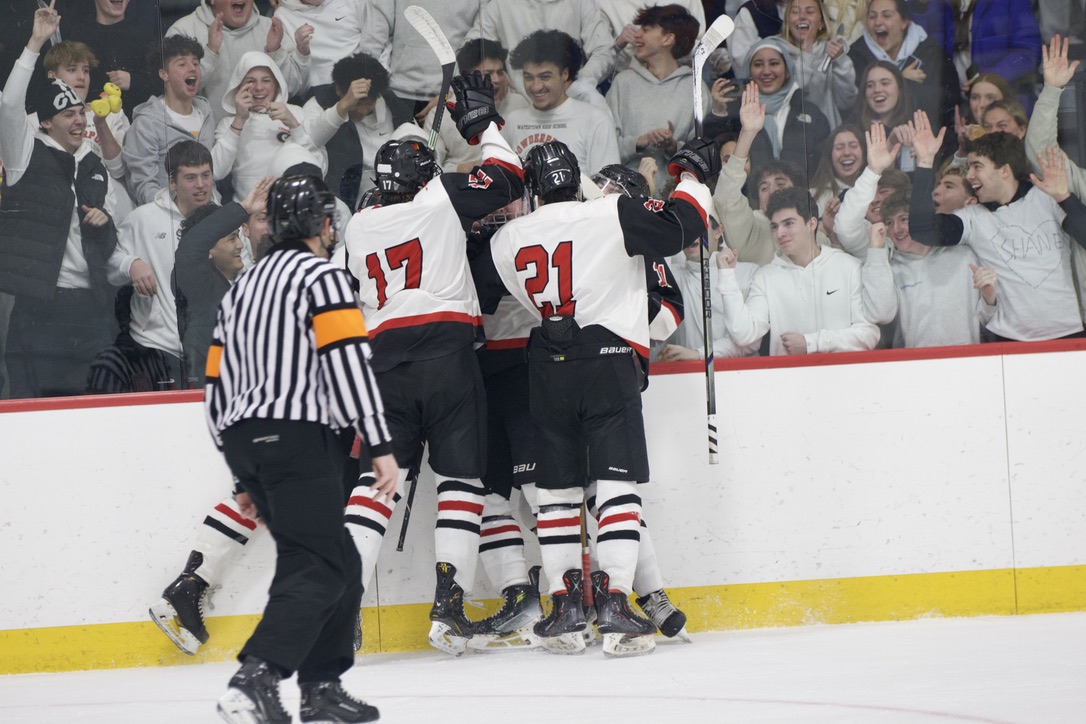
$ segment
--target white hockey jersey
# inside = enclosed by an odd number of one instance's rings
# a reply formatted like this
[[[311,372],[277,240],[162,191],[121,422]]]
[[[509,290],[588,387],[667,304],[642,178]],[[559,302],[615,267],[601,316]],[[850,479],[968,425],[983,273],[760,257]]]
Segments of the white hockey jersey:
[[[648,357],[649,325],[646,310],[646,269],[642,255],[668,256],[697,241],[706,230],[705,220],[712,201],[706,186],[690,179],[682,181],[667,202],[655,199],[631,199],[617,194],[585,202],[552,203],[506,224],[490,242],[495,268],[507,290],[537,319],[558,314],[572,316],[581,328],[597,324],[628,343],[640,356]]]
[[[511,153],[493,124],[484,134],[484,162],[470,174],[444,174],[430,181],[410,202],[362,209],[349,222],[345,236],[347,270],[359,281],[358,293],[368,325],[375,358],[374,368],[382,372],[404,361],[435,358],[481,339],[481,312],[467,257],[465,226],[518,198],[522,192],[522,174],[518,159]]]

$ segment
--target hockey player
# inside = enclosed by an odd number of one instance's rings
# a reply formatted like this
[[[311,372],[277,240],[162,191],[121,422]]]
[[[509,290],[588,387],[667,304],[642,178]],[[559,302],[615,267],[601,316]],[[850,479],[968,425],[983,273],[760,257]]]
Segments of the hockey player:
[[[527,185],[542,206],[533,213],[508,223],[491,241],[491,251],[500,280],[515,298],[543,322],[532,333],[528,344],[531,411],[550,460],[547,477],[539,482],[537,530],[552,601],[551,612],[533,627],[546,649],[560,653],[581,653],[584,649],[585,613],[581,604],[584,583],[580,564],[579,509],[584,500],[584,462],[587,456],[589,478],[596,483],[601,518],[597,546],[601,569],[592,575],[599,629],[606,654],[625,655],[651,652],[656,627],[628,607],[637,560],[641,505],[635,484],[649,479],[640,397],[642,371],[635,356],[648,354],[649,330],[644,306],[643,257],[672,255],[704,235],[711,197],[703,181],[719,169],[719,157],[712,142],[698,139],[672,158],[671,171],[684,176],[669,201],[639,200],[616,194],[585,203],[580,203],[580,172],[576,159],[563,143],[548,142],[530,150],[526,166]]]
[[[371,327],[375,370],[381,387],[398,460],[405,463],[418,457],[425,442],[437,481],[438,507],[435,540],[437,582],[429,640],[434,647],[458,656],[472,635],[472,628],[463,611],[463,592],[472,587],[477,560],[484,491],[480,478],[485,466],[485,395],[474,347],[481,335],[480,308],[468,265],[465,228],[522,195],[523,189],[521,162],[498,132],[502,121],[494,106],[490,80],[474,73],[452,80],[457,101],[450,114],[464,138],[481,145],[483,162],[470,173],[439,174],[433,155],[423,143],[413,140],[390,141],[378,150],[375,166],[381,204],[361,210],[349,223],[346,234],[347,267],[359,282],[358,294]],[[396,503],[394,494],[386,500],[367,487],[358,487],[352,495],[347,516],[358,526],[355,533],[366,577],[372,576],[383,536]],[[404,467],[398,484],[402,486],[408,471]]]

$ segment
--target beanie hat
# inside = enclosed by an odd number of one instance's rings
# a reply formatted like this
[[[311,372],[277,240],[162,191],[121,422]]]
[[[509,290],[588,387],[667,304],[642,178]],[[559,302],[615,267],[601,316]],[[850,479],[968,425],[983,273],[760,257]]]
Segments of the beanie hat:
[[[50,83],[40,88],[33,100],[32,109],[37,115],[39,123],[43,121],[52,119],[57,114],[73,106],[84,106],[83,102],[69,85],[59,79],[52,79]]]

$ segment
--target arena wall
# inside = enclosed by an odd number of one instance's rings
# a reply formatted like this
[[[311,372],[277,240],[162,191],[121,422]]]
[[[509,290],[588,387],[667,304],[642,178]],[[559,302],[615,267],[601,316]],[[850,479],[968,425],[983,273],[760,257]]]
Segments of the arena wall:
[[[924,351],[726,361],[717,366],[721,464],[707,465],[703,379],[697,362],[658,368],[644,399],[654,481],[643,489],[645,511],[672,599],[688,613],[690,631],[947,616],[1086,610],[1086,480],[1083,412],[1086,408],[1086,342],[940,349],[938,358]],[[199,392],[0,403],[0,674],[183,663],[229,659],[252,630],[270,579],[274,551],[267,534],[255,536],[215,597],[209,616],[210,643],[194,658],[179,653],[147,619],[146,608],[182,567],[204,512],[230,490],[229,476],[206,431]],[[404,553],[395,552],[395,532],[386,541],[375,582],[363,601],[367,652],[424,648],[433,578],[432,524],[435,504],[431,474],[423,472]],[[494,597],[480,572],[475,598]],[[468,614],[480,617],[493,600]]]

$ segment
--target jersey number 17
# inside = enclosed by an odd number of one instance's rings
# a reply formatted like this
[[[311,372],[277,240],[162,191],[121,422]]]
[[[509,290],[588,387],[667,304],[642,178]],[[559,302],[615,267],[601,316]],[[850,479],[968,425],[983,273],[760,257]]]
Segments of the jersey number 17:
[[[387,248],[384,253],[390,272],[404,268],[404,289],[418,289],[421,282],[423,255],[420,239],[416,238],[401,244]],[[389,283],[379,255],[375,252],[366,255],[367,276],[375,282],[379,309],[384,307],[387,301]]]

